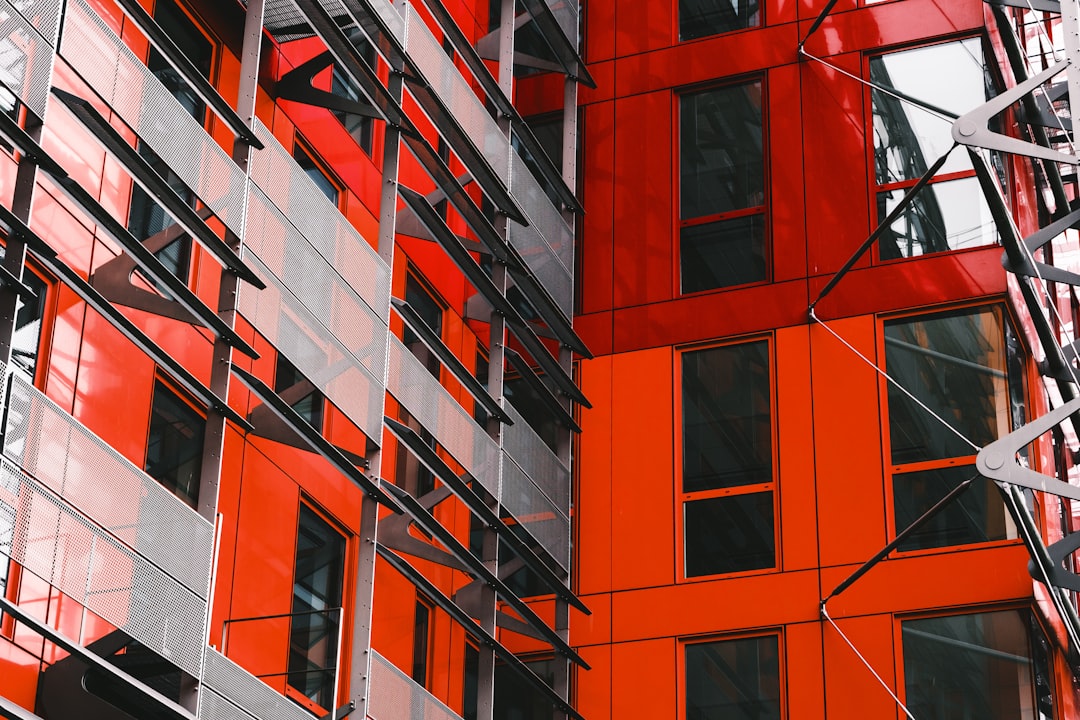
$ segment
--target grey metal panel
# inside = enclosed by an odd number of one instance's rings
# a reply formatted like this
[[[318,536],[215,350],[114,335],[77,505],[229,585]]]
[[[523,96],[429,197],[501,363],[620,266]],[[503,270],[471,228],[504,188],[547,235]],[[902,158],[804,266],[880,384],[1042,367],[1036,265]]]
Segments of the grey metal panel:
[[[505,452],[502,456],[502,491],[501,502],[504,508],[512,513],[520,524],[530,533],[565,570],[569,570],[570,523],[568,518],[532,481],[529,477]]]
[[[161,83],[83,0],[69,0],[60,54],[87,82],[237,236],[242,237],[247,178],[227,153],[206,132]]]
[[[385,338],[388,331],[386,317],[375,312],[358,293],[354,285],[339,274],[334,258],[329,259],[312,247],[291,221],[295,213],[286,218],[261,191],[254,187],[249,194],[249,241],[247,248],[292,296],[376,378],[383,378],[385,362]],[[389,308],[389,275],[382,278],[372,277],[366,293],[382,292],[381,304]],[[351,266],[347,256],[357,257],[358,250],[345,248],[341,258],[342,265]],[[357,276],[353,282],[363,285],[363,276]]]
[[[12,378],[3,452],[38,481],[97,523],[114,537],[173,577],[199,598],[206,599],[209,590],[214,530],[210,523],[51,401],[19,374]]]
[[[205,602],[146,559],[132,551],[66,502],[20,470],[9,460],[0,460],[0,507],[7,506],[8,512],[0,515],[14,515],[14,524],[0,527],[9,536],[0,540],[0,547],[15,561],[103,619],[121,629],[179,667],[197,677],[201,672],[206,610]]]
[[[252,156],[250,178],[311,246],[306,251],[315,253],[326,262],[331,271],[336,272],[386,325],[389,313],[390,269],[374,248],[361,236],[298,165],[291,155],[257,119],[254,132],[266,148]],[[252,233],[249,244],[259,243],[258,233]]]
[[[558,458],[521,416],[510,403],[506,403],[506,413],[514,423],[504,428],[503,435],[503,449],[562,512],[568,515],[570,506],[570,471]]]
[[[374,376],[343,342],[331,332],[266,267],[254,253],[248,253],[245,259],[268,287],[260,291],[241,286],[239,293],[238,308],[243,316],[295,366],[322,391],[325,396],[368,436],[376,444],[380,443],[384,396],[381,375]],[[382,327],[378,335],[371,337],[374,344],[384,344],[388,331]],[[372,347],[369,354],[377,351]]]
[[[204,686],[200,692],[198,717],[202,720],[260,720],[256,716],[244,711],[215,691]]]
[[[371,653],[370,693],[368,716],[374,720],[462,720],[459,716],[373,649]]]
[[[492,167],[505,183],[508,177],[510,146],[506,135],[492,118],[478,97],[412,6],[406,5],[403,19],[388,2],[379,14],[384,18],[398,17],[398,22],[404,21],[398,40],[402,41],[409,58]]]
[[[428,371],[426,367],[395,337],[391,335],[389,346],[389,365],[386,388],[424,428],[431,432],[443,448],[496,498],[500,497],[499,468],[499,449],[495,442],[475,421],[472,417]]]
[[[16,0],[10,3],[5,0],[5,5],[12,7],[53,47],[55,47],[58,35],[62,0]]]
[[[560,213],[554,206],[525,163],[515,152],[511,159],[511,193],[522,206],[536,232],[540,233],[568,276],[572,277],[574,264],[574,233]]]
[[[553,15],[567,37],[576,48],[579,44],[579,5],[577,0],[545,0]]]
[[[311,715],[213,648],[207,648],[203,683],[217,694],[261,720],[311,720]],[[214,715],[215,720],[220,717],[237,717],[237,715]],[[215,710],[223,709],[221,704],[215,704]],[[204,711],[203,717],[210,717]]]
[[[43,117],[47,101],[55,52],[50,41],[51,35],[42,35],[11,3],[4,0],[0,6],[0,82],[15,94],[39,117]]]

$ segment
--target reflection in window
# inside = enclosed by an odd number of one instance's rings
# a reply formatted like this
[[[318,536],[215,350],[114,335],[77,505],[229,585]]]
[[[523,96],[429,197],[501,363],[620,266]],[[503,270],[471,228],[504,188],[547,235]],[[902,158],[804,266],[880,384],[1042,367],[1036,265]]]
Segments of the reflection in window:
[[[770,636],[689,644],[685,646],[686,720],[777,720],[781,719],[780,698],[780,678],[778,637]]]
[[[157,0],[153,16],[158,24],[202,75],[209,80],[212,68],[213,45],[202,32],[173,0]],[[174,223],[163,208],[138,185],[133,184],[127,227],[137,240],[145,240],[163,231]],[[183,78],[155,48],[151,47],[146,66],[188,113],[200,123],[205,121],[205,105]],[[155,253],[169,272],[185,280],[190,267],[191,239],[185,235]],[[183,182],[149,146],[140,141],[137,151],[180,197],[194,207],[197,199]]]
[[[409,273],[406,281],[405,300],[437,337],[441,337],[442,331],[444,307],[415,275]],[[425,366],[437,380],[440,374],[441,363],[436,355],[428,349],[425,343],[406,324],[403,337],[403,343]]]
[[[294,145],[293,155],[294,159],[307,176],[334,206],[338,205],[340,192],[337,185],[313,158],[310,152],[301,145]]]
[[[686,41],[755,26],[761,23],[759,4],[757,0],[679,0],[679,40]]]
[[[771,407],[770,349],[767,340],[682,352],[682,467],[684,566],[686,578],[775,567],[775,532],[773,490],[773,453]]]
[[[205,417],[160,381],[155,381],[145,465],[144,470],[180,498],[193,507],[197,505],[199,490],[205,422]]]
[[[373,133],[374,121],[372,117],[336,110],[330,111],[344,127],[364,152],[370,155],[373,147]],[[367,104],[362,93],[335,63],[332,70],[330,93],[352,101]],[[356,46],[361,57],[372,68],[376,68],[377,54],[375,49],[361,32],[354,32],[350,29],[349,34],[351,42]]]
[[[549,720],[552,716],[552,700],[519,675],[516,671],[502,663],[497,663],[495,667],[494,698],[494,717],[503,720]],[[554,685],[555,659],[525,661],[526,666],[542,680],[550,686]]]
[[[462,720],[477,720],[478,712],[479,673],[479,649],[469,641],[465,646],[463,680]]]
[[[17,298],[15,324],[11,347],[11,363],[14,368],[26,374],[32,381],[35,377],[40,347],[42,326],[48,289],[46,283],[27,267],[23,273],[23,283],[34,292],[35,298],[26,301],[21,297]]]
[[[903,621],[902,627],[906,705],[915,718],[979,718],[989,720],[1053,720],[1052,670],[1048,661],[1049,650],[1046,638],[1027,610],[1002,611]]]
[[[433,609],[432,603],[425,598],[417,595],[414,618],[413,657],[411,677],[418,684],[423,687],[428,687],[431,646],[432,621]]]
[[[759,81],[747,84],[713,89],[681,96],[680,105],[680,249],[681,289],[684,293],[765,280],[768,274],[765,244],[765,206],[764,159],[762,139],[762,86]]]
[[[299,371],[283,354],[279,353],[275,372],[274,391],[283,397],[294,411],[318,432],[322,432],[324,404],[324,397]],[[292,397],[305,389],[311,390],[297,399]]]
[[[301,504],[298,525],[288,667],[288,684],[321,707],[330,709],[333,704],[337,647],[342,605],[346,539],[311,508]]]
[[[1018,357],[1018,344],[1004,316],[1002,307],[973,308],[889,321],[884,324],[886,369],[892,378],[977,447],[983,447],[1025,421],[1023,385],[1019,372],[1009,370],[1009,356]],[[899,532],[974,473],[975,449],[891,383],[887,393],[896,527]],[[945,510],[904,543],[901,549],[908,550],[998,540],[1015,535],[996,491],[979,479]]]
[[[884,259],[907,257],[994,243],[997,237],[966,151],[955,149],[929,185],[916,196],[905,213],[882,236],[879,255]],[[873,132],[878,220],[882,220],[926,170],[953,146],[952,121],[926,111],[877,89],[872,91]],[[869,64],[871,81],[960,115],[984,103],[994,92],[984,67],[981,40],[973,38],[872,57]]]

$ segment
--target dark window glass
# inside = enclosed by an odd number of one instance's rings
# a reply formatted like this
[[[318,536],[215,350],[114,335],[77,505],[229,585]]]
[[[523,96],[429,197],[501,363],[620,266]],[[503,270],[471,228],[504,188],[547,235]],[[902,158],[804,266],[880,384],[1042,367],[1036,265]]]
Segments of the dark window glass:
[[[1026,610],[1001,611],[903,621],[902,627],[906,705],[915,718],[985,718],[991,720],[1053,720],[1051,670],[1047,658],[1045,638]]]
[[[430,644],[430,634],[432,629],[431,620],[432,608],[427,602],[418,597],[415,606],[413,656],[413,660],[411,677],[415,682],[424,687],[428,686],[428,680]]]
[[[311,508],[301,504],[298,525],[288,669],[288,684],[321,707],[330,709],[333,701],[338,636],[341,619],[346,539]]]
[[[549,720],[552,716],[552,700],[523,678],[512,668],[500,663],[495,665],[494,717],[503,720]],[[555,660],[530,660],[526,664],[538,677],[549,685],[554,685]]]
[[[310,391],[295,400],[292,396],[312,385],[285,356],[279,353],[276,366],[274,390],[310,425],[317,431],[321,432],[323,423],[324,399],[322,393],[312,387]]]
[[[506,377],[504,384],[504,395],[527,423],[553,452],[557,452],[560,425],[555,419],[553,412],[532,387],[524,380],[519,377]]]
[[[177,45],[191,63],[209,80],[212,68],[213,45],[173,0],[158,0],[155,5],[154,16],[160,27]],[[171,217],[136,183],[132,189],[128,228],[137,239],[144,240],[161,232],[173,224]],[[205,118],[205,106],[195,93],[157,50],[151,47],[147,62],[148,69],[157,77],[189,114],[202,124]],[[178,277],[186,278],[190,264],[191,242],[190,237],[182,236],[155,253],[169,271]],[[196,201],[195,196],[172,170],[146,144],[139,142],[138,151],[178,195],[194,207]]]
[[[190,405],[160,382],[155,382],[145,466],[145,471],[183,500],[193,507],[197,505],[205,428],[205,418]]]
[[[930,184],[923,188],[879,240],[879,252],[882,259],[903,258],[994,243],[998,235],[966,152],[955,148]],[[877,220],[881,222],[929,167],[952,147],[952,122],[906,103],[888,93],[874,89],[872,94]],[[875,84],[888,87],[961,115],[993,96],[993,84],[984,68],[981,40],[973,38],[876,56],[870,59],[870,77]]]
[[[420,498],[435,489],[435,475],[403,444],[399,443],[395,467],[395,484],[408,492],[415,498]],[[409,414],[403,410],[401,421],[413,430],[427,446],[437,451],[438,445],[433,435]]]
[[[707,498],[684,503],[685,563],[686,578],[770,568],[775,567],[775,535],[773,517],[773,496],[771,492],[765,492]]]
[[[771,636],[689,644],[685,648],[686,688],[686,720],[777,720],[781,719],[778,638]]]
[[[40,348],[42,323],[44,317],[48,288],[45,282],[29,269],[24,269],[23,281],[35,294],[35,298],[28,301],[18,298],[14,331],[11,348],[11,362],[13,367],[25,373],[32,381],[35,376]]]
[[[710,36],[759,25],[761,21],[758,0],[679,0],[679,39],[685,41]]]
[[[979,478],[954,500],[914,533],[906,538],[898,548],[903,551],[1002,540],[1012,535],[1008,517],[996,487],[986,480]],[[964,465],[898,474],[893,477],[893,495],[897,531],[906,528],[961,483],[976,474],[974,466]]]
[[[331,203],[337,206],[339,198],[339,190],[336,184],[326,174],[323,170],[303,147],[296,145],[293,151],[293,158],[304,172],[315,184]]]
[[[885,322],[886,368],[897,382],[978,447],[985,446],[1010,430],[1011,407],[1006,369],[1005,328],[1001,308],[975,308]],[[890,383],[888,397],[892,461],[894,465],[975,454],[974,449]]]
[[[489,375],[489,358],[485,350],[478,349],[475,356],[475,365],[474,376],[485,389],[488,389]],[[490,415],[479,402],[475,402],[473,414],[474,419],[481,427],[485,427]]]
[[[353,138],[361,149],[370,155],[373,145],[373,119],[369,117],[335,110],[330,110]],[[330,93],[354,101],[367,104],[367,100],[362,93],[335,64],[332,71]],[[350,40],[360,48],[360,55],[372,68],[376,68],[377,54],[375,49],[360,32],[349,32]]]
[[[477,648],[468,642],[465,647],[463,685],[462,720],[477,720],[478,707],[479,673],[479,652]]]
[[[686,493],[772,481],[772,452],[770,406],[769,347],[766,341],[753,342],[682,353],[683,452],[683,489]]]
[[[443,316],[444,308],[415,276],[409,274],[406,281],[405,300],[422,319],[435,335],[441,337],[442,333]],[[422,340],[406,325],[403,337],[403,342],[417,358],[422,361],[433,376],[438,379],[440,374],[441,364],[437,356],[429,350]]]
[[[685,220],[764,205],[764,172],[762,132],[761,82],[718,88],[682,96],[680,107],[680,158],[681,218]]]
[[[688,293],[764,280],[767,278],[767,264],[765,234],[765,221],[763,215],[751,215],[726,220],[683,227],[680,234],[681,292]]]
[[[693,292],[765,280],[768,274],[765,232],[765,199],[762,98],[762,86],[760,81],[682,95],[680,102],[680,240],[681,292]]]
[[[885,322],[886,369],[899,384],[978,447],[983,447],[1025,421],[1025,408],[1019,345],[1000,307],[979,307]],[[891,384],[887,390],[896,532],[904,529],[960,483],[975,474],[973,460],[976,450],[905,394]],[[901,551],[1001,540],[1015,535],[997,490],[981,478],[900,546]]]

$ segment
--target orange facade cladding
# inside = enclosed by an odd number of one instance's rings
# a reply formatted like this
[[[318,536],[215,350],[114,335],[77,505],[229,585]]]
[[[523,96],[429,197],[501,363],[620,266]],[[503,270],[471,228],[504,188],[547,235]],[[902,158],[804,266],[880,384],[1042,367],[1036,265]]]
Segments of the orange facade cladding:
[[[577,588],[594,615],[573,617],[573,636],[594,670],[577,674],[578,706],[590,717],[688,718],[683,647],[690,640],[779,635],[784,718],[902,718],[899,706],[820,613],[820,600],[897,535],[892,507],[885,380],[856,351],[884,366],[883,319],[898,314],[1005,300],[1007,288],[998,246],[885,262],[866,254],[816,309],[828,328],[809,323],[807,307],[876,225],[869,90],[840,71],[866,78],[869,53],[986,33],[983,3],[918,0],[872,3],[841,0],[805,47],[840,70],[798,56],[798,46],[826,0],[765,0],[763,26],[679,43],[676,0],[641,3],[589,0],[584,13],[585,56],[599,87],[581,92],[581,195],[588,211],[579,224],[579,301],[576,327],[598,357],[581,365],[581,385],[596,407],[583,413],[575,507]],[[682,578],[679,357],[683,349],[765,338],[770,342],[777,526],[776,569],[688,580]],[[764,283],[687,295],[679,294],[679,94],[747,79],[760,79],[764,88],[765,172],[770,278]],[[1037,605],[1025,547],[1016,539],[995,543],[891,555],[828,605],[830,614],[892,691],[904,697],[901,619]],[[1025,223],[1033,222],[1029,166],[1017,161],[1014,187]],[[1058,718],[1076,717],[1067,668],[1057,665]],[[1050,636],[1061,631],[1055,610],[1044,603],[1041,616]],[[1035,375],[1029,378],[1030,418],[1041,414]],[[539,78],[529,100],[550,98],[551,79]]]

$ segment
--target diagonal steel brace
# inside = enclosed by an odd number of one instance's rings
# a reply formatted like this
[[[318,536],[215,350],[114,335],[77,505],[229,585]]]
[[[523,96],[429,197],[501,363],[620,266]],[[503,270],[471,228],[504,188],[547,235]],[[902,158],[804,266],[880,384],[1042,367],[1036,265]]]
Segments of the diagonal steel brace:
[[[998,482],[1011,484],[1080,501],[1080,488],[1022,466],[1014,460],[1020,450],[1080,410],[1080,398],[1076,398],[988,445],[978,452],[975,466],[982,475]]]
[[[1049,68],[995,97],[957,119],[952,126],[952,136],[956,142],[969,146],[983,148],[1074,165],[1080,164],[1080,158],[1032,143],[1027,142],[991,131],[988,127],[990,119],[1007,108],[1063,70],[1070,64],[1067,59],[1053,65]]]

